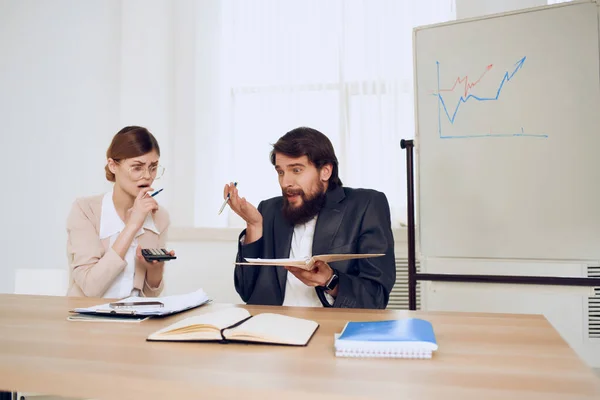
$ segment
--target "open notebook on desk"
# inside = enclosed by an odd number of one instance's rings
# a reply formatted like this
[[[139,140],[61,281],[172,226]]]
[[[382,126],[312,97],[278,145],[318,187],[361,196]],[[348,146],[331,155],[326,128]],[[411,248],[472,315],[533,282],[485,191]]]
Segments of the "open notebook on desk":
[[[247,342],[284,345],[306,346],[319,326],[317,322],[278,314],[264,313],[253,316],[244,308],[232,307],[226,309],[187,318],[152,333],[146,340],[151,341],[175,341],[190,342],[203,341],[234,342]]]
[[[116,302],[106,303],[95,306],[83,308],[75,308],[70,312],[82,314],[133,316],[165,316],[188,310],[202,305],[211,301],[203,290],[199,290],[186,294],[152,298],[135,296],[120,300],[118,303],[131,303],[131,305],[125,306],[119,306]],[[159,303],[156,305],[136,305],[136,303]]]
[[[311,257],[297,258],[266,259],[256,258],[245,258],[245,262],[236,262],[237,265],[260,266],[293,266],[307,270],[311,270],[317,261],[322,261],[328,263],[356,259],[371,258],[384,256],[386,254],[324,254],[322,255],[316,255]]]
[[[430,322],[415,318],[408,318],[399,320],[374,321],[364,322],[348,322],[341,333],[334,335],[335,356],[341,357],[374,358],[432,358],[432,354],[438,347],[433,328]]]

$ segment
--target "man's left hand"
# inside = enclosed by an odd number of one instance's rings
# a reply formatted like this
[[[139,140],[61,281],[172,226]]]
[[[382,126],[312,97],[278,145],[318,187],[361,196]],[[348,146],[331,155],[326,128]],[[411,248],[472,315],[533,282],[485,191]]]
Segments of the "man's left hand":
[[[318,286],[323,286],[327,284],[333,275],[333,269],[325,262],[321,261],[317,261],[311,270],[309,271],[299,268],[291,266],[285,266],[286,269],[307,286],[315,287]],[[328,293],[335,297],[337,294],[337,286],[334,290]]]

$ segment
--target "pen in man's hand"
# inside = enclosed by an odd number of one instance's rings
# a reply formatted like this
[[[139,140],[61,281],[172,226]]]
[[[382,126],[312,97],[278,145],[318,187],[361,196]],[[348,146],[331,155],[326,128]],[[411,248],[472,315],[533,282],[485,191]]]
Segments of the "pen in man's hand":
[[[230,194],[229,192],[223,203],[218,213],[218,215],[220,215],[224,209],[228,202],[230,198]],[[234,182],[234,187],[237,187],[237,182]]]

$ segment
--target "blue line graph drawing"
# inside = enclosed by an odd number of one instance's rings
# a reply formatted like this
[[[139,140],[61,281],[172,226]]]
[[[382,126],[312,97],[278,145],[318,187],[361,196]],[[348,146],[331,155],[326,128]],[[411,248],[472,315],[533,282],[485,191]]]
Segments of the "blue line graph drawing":
[[[520,127],[520,132],[510,133],[490,133],[458,135],[443,135],[442,130],[442,115],[445,115],[450,124],[454,124],[456,118],[459,110],[463,104],[466,104],[469,100],[481,102],[496,101],[500,98],[503,89],[506,83],[510,82],[517,72],[521,70],[526,60],[526,56],[515,62],[512,72],[506,71],[503,77],[494,96],[484,97],[471,94],[467,92],[477,84],[492,67],[490,64],[486,70],[476,82],[468,83],[468,75],[463,78],[457,78],[451,89],[440,89],[440,63],[436,60],[437,76],[437,92],[433,94],[438,98],[438,121],[439,137],[443,139],[460,139],[473,138],[496,137],[525,137],[548,138],[547,134],[535,134],[525,133],[524,127]],[[455,107],[451,108],[451,113],[441,92],[450,92],[454,91],[458,83],[464,83],[465,88],[464,95],[461,95]]]

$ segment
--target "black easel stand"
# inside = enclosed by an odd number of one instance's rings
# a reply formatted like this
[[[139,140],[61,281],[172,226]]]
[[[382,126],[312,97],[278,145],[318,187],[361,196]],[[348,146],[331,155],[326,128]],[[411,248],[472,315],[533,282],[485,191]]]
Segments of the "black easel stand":
[[[400,143],[401,148],[406,150],[407,191],[407,212],[408,234],[408,279],[409,301],[409,310],[416,310],[416,289],[417,281],[416,277],[417,271],[416,272],[415,237],[414,204],[414,187],[413,154],[413,140],[406,140],[402,139]]]

